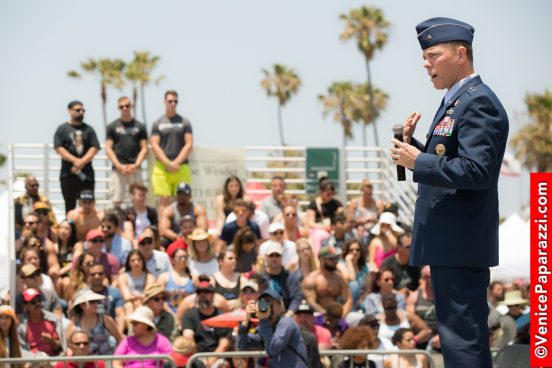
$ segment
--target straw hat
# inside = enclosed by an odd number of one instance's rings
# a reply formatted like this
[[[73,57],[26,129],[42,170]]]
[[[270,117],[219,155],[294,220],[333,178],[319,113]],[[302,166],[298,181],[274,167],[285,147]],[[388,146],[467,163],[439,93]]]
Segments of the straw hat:
[[[522,295],[521,290],[511,290],[505,292],[505,296],[504,301],[500,304],[503,304],[507,306],[520,305],[527,305],[529,302],[529,300],[523,298]]]
[[[73,298],[73,302],[70,311],[72,310],[78,305],[92,301],[96,301],[103,300],[106,298],[102,295],[96,293],[89,289],[79,289]]]
[[[381,228],[381,224],[387,224],[391,225],[392,231],[397,234],[401,234],[404,233],[404,229],[401,228],[396,222],[397,218],[393,213],[389,212],[385,212],[380,215],[380,216],[377,224],[372,227],[371,232],[372,234],[376,235],[380,235]]]
[[[157,283],[155,283],[150,285],[145,289],[144,294],[145,298],[144,299],[144,303],[145,303],[150,299],[156,296],[156,295],[163,294],[164,297],[167,298],[168,294],[162,285]]]
[[[34,265],[29,263],[22,266],[20,272],[21,276],[25,278],[26,277],[28,277],[36,273],[36,272],[40,270],[35,266]]]
[[[154,319],[154,313],[149,307],[145,306],[140,306],[131,314],[127,318],[128,320],[145,324],[150,327],[157,331],[157,327],[153,321]]]
[[[192,241],[211,240],[211,235],[207,233],[204,229],[200,228],[197,228],[193,230],[192,234],[188,236],[188,244],[191,244]]]

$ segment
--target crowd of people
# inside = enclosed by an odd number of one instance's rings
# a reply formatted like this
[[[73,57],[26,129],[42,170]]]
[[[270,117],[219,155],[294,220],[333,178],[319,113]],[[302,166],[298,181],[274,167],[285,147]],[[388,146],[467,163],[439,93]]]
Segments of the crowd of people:
[[[409,266],[411,228],[397,221],[398,207],[374,198],[370,179],[361,182],[361,195],[344,204],[335,198],[335,185],[324,176],[319,182],[319,193],[305,209],[286,190],[286,177],[274,176],[270,184],[271,194],[259,203],[251,202],[239,177],[231,176],[225,182],[220,195],[212,198],[216,212],[215,219],[208,219],[206,209],[192,201],[192,179],[187,159],[193,147],[192,123],[176,113],[178,93],[168,90],[165,96],[165,114],[153,124],[149,138],[143,125],[133,118],[130,98],[119,98],[120,118],[109,125],[104,146],[113,165],[110,186],[111,207],[101,209],[95,205],[93,157],[101,147],[93,128],[84,122],[84,104],[75,100],[68,105],[70,119],[55,132],[54,147],[62,160],[60,179],[67,217],[58,223],[48,199],[39,193],[39,183],[33,175],[25,178],[25,192],[15,200],[16,246],[18,265],[16,294],[8,296],[0,308],[0,357],[170,354],[178,365],[183,367],[194,352],[218,352],[265,348],[270,357],[259,362],[263,367],[273,361],[298,367],[341,366],[368,367],[429,367],[423,354],[400,354],[401,349],[424,349],[438,353],[440,349],[429,267]],[[494,347],[501,347],[513,341],[528,342],[527,285],[493,283],[489,288],[489,331]],[[147,188],[140,174],[149,141],[156,159],[151,180],[158,207],[146,205]],[[373,349],[400,352],[387,355],[362,355],[333,360],[316,355],[319,349]],[[196,362],[196,367],[253,367],[253,358],[209,359]],[[119,361],[115,366],[142,366],[142,361]],[[92,358],[86,367],[104,367]],[[144,360],[145,367],[156,366],[157,360]],[[6,305],[15,297],[15,310]],[[227,324],[215,323],[219,314]],[[59,361],[58,366],[77,366]]]

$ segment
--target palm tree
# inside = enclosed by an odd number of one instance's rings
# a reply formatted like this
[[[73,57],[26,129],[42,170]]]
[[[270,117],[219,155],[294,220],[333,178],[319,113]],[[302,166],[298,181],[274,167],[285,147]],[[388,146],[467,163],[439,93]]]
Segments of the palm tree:
[[[355,113],[352,101],[353,87],[352,82],[333,82],[328,88],[327,95],[319,95],[318,98],[323,104],[324,111],[323,114],[325,117],[331,113],[334,121],[340,123],[343,129],[343,146],[347,146],[347,138],[353,138],[352,126],[354,122],[354,117]]]
[[[124,85],[123,75],[123,71],[126,65],[124,61],[120,59],[112,59],[102,58],[97,60],[90,58],[85,62],[81,62],[81,68],[87,73],[100,75],[100,84],[104,129],[107,125],[107,113],[106,109],[107,97],[107,87],[112,86],[120,90],[121,90]],[[81,74],[74,70],[68,71],[68,76],[74,78],[81,78]]]
[[[280,141],[280,145],[285,145],[284,135],[283,130],[282,115],[281,111],[283,106],[289,101],[292,95],[297,93],[301,85],[299,77],[293,69],[281,64],[274,64],[272,73],[266,69],[261,70],[265,76],[261,82],[261,86],[266,90],[268,96],[275,96],[278,100],[278,118]]]
[[[552,92],[545,90],[544,94],[527,94],[525,100],[527,106],[529,118],[533,121],[528,125],[518,131],[511,140],[510,144],[516,151],[516,156],[523,164],[530,171],[535,169],[539,172],[548,172],[552,171]]]
[[[379,116],[380,112],[386,108],[388,97],[384,92],[377,88],[373,91],[374,101],[372,102],[367,92],[368,88],[367,83],[357,84],[350,82],[334,82],[328,89],[328,96],[320,95],[318,98],[324,103],[324,116],[334,111],[333,120],[342,124],[344,136],[343,143],[345,147],[348,138],[353,138],[352,127],[353,123],[362,123],[364,127]]]
[[[374,101],[372,87],[372,81],[370,67],[370,63],[376,50],[381,50],[387,41],[388,37],[385,31],[390,24],[385,18],[381,9],[364,6],[360,8],[351,10],[348,14],[341,14],[340,19],[345,21],[345,27],[340,36],[341,40],[346,41],[354,37],[357,42],[357,46],[364,56],[366,61],[368,93],[370,97],[370,102]],[[379,146],[379,138],[375,120],[367,123],[372,123],[374,130],[374,137],[376,146]],[[366,130],[363,126],[363,144],[366,145]],[[375,106],[371,104],[369,108],[373,110]]]
[[[151,55],[149,51],[134,51],[134,59],[126,67],[125,77],[132,83],[134,110],[136,115],[137,97],[138,93],[137,91],[139,86],[140,92],[141,106],[143,122],[147,129],[147,124],[145,100],[145,87],[153,81],[157,85],[165,76],[160,76],[153,80],[151,75],[153,70],[157,65],[160,60],[160,57]]]

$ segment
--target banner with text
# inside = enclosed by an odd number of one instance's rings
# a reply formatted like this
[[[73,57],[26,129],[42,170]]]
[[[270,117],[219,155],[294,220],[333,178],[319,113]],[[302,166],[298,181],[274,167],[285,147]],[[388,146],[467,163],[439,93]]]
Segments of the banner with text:
[[[530,319],[531,350],[530,367],[552,367],[552,335],[551,331],[552,325],[549,315],[551,311],[552,285],[551,277],[552,259],[549,254],[551,250],[548,248],[550,236],[548,231],[552,212],[551,194],[552,184],[552,173],[531,173],[530,182],[530,189],[531,267]]]
[[[194,147],[189,161],[190,163],[192,182],[192,199],[195,204],[201,204],[206,208],[209,221],[211,225],[216,220],[215,207],[215,199],[217,195],[222,193],[225,180],[231,175],[235,175],[242,181],[242,185],[245,187],[246,172],[245,159],[245,149],[238,148]]]

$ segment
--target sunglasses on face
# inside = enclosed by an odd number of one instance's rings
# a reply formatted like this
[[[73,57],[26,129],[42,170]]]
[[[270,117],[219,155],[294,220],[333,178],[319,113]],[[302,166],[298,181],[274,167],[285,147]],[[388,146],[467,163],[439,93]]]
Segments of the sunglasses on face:
[[[27,225],[31,226],[38,223],[37,221],[25,221],[24,224]]]
[[[121,109],[121,110],[130,108],[132,106],[129,104],[124,104],[126,105],[121,105],[120,104],[119,109]]]
[[[182,260],[187,260],[188,258],[188,256],[184,255],[180,256],[175,256],[174,259],[177,260],[184,261]]]
[[[23,279],[30,279],[40,276],[40,273],[38,272],[36,272],[32,274],[27,276],[24,276]]]
[[[283,230],[279,230],[272,233],[274,235],[283,235],[284,233],[284,231]]]
[[[149,239],[147,240],[145,240],[139,243],[140,246],[152,245],[153,244],[153,240]]]
[[[90,242],[93,243],[102,243],[106,240],[103,238],[94,238],[96,239],[91,239]]]
[[[280,254],[274,253],[267,256],[270,258],[280,258],[281,256]]]
[[[89,345],[89,341],[78,341],[77,342],[73,342],[71,343],[75,346],[87,346]]]
[[[113,226],[107,225],[101,225],[101,227],[102,229],[111,230],[113,229]]]
[[[74,109],[72,110],[78,113],[84,113],[85,111],[85,109],[83,108],[76,108],[78,109]]]
[[[153,297],[149,299],[152,300],[156,302],[163,301],[165,301],[165,298],[161,297]]]
[[[25,304],[30,305],[36,305],[41,304],[41,300],[38,298],[36,298],[30,301],[25,303]]]
[[[49,211],[45,210],[41,210],[39,211],[34,211],[40,216],[47,216],[49,213]]]

